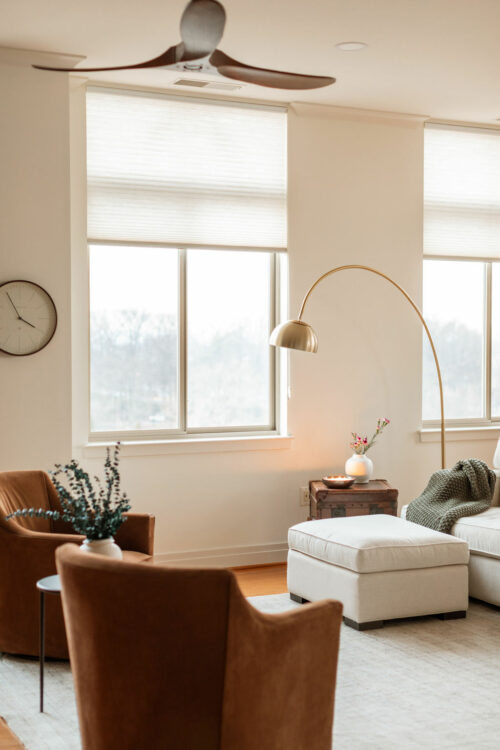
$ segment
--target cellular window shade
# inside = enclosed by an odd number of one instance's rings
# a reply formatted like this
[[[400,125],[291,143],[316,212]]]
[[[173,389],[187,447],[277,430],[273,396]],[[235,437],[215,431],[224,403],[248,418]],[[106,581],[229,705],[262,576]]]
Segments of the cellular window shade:
[[[282,109],[117,91],[89,89],[87,96],[88,236],[93,239],[262,248],[286,248],[286,112]]]
[[[500,132],[495,130],[431,125],[425,127],[424,162],[424,253],[432,255],[491,257],[500,257]]]

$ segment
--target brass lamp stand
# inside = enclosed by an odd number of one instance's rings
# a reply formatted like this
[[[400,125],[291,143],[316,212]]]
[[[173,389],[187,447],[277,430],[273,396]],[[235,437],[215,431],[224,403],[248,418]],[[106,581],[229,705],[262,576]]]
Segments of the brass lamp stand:
[[[303,300],[299,314],[298,319],[286,321],[274,329],[270,338],[270,344],[274,346],[305,351],[315,353],[318,347],[318,343],[316,334],[311,326],[303,321],[302,318],[306,304],[312,292],[321,281],[327,277],[341,271],[353,269],[368,271],[385,279],[395,287],[405,297],[417,314],[424,328],[432,350],[438,378],[440,396],[441,428],[441,458],[442,468],[445,469],[445,429],[443,389],[441,373],[437,354],[431,334],[421,311],[409,294],[403,288],[387,275],[376,269],[362,265],[345,265],[331,269],[319,277],[308,290]]]

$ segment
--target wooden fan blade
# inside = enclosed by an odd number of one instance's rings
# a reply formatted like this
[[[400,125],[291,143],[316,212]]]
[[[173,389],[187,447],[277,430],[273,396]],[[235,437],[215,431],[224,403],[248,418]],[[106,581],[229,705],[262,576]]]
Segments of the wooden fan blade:
[[[254,67],[246,65],[229,57],[219,50],[215,50],[210,58],[210,62],[218,71],[222,75],[228,78],[271,88],[306,90],[327,86],[335,83],[336,79],[332,77],[322,76],[313,76]]]
[[[175,46],[171,47],[161,55],[148,61],[142,63],[110,67],[73,68],[59,68],[34,65],[32,67],[40,70],[64,72],[95,72],[121,70],[137,69],[142,68],[167,67],[183,60],[184,46],[182,43]]]
[[[226,20],[226,14],[223,6],[216,0],[191,0],[183,12],[180,25],[180,31],[182,40],[188,53],[198,58],[205,57],[215,50],[223,34]]]

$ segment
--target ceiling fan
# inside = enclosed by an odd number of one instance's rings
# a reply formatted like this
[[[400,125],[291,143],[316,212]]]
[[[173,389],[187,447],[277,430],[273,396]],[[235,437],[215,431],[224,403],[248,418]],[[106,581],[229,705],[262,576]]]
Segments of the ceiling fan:
[[[33,67],[43,70],[71,72],[92,72],[149,68],[163,68],[194,72],[217,73],[228,78],[271,88],[292,89],[313,89],[333,84],[336,79],[328,76],[313,76],[273,70],[249,66],[230,57],[217,48],[224,32],[226,13],[221,3],[216,0],[191,0],[186,7],[181,18],[180,33],[182,41],[155,58],[141,63],[111,67],[75,68],[57,68],[34,65]]]

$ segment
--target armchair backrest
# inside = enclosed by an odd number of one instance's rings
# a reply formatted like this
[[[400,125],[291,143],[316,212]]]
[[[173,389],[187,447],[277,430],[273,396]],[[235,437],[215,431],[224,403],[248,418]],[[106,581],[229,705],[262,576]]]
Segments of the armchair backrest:
[[[30,508],[42,508],[46,510],[51,510],[51,494],[55,491],[48,475],[42,471],[17,471],[0,473],[0,509],[1,521],[5,521],[5,516],[19,509]],[[15,533],[16,525],[36,532],[52,532],[52,524],[50,519],[25,517],[12,519],[6,525],[2,523],[3,527]]]
[[[83,555],[74,545],[65,545],[56,552],[57,567],[62,579],[64,613],[78,705],[83,747],[95,750],[113,750],[120,747],[175,748],[214,750],[219,748],[225,662],[227,619],[231,573],[225,570],[178,570],[110,560],[101,556]]]
[[[233,573],[224,569],[180,569],[117,561],[97,555],[83,555],[75,545],[67,544],[57,549],[55,562],[62,581],[62,600],[78,707],[83,750],[121,750],[138,747],[153,750],[273,750],[284,747],[288,750],[331,750],[334,695],[342,606],[338,601],[317,602],[301,609],[270,616],[253,609],[242,594]]]

